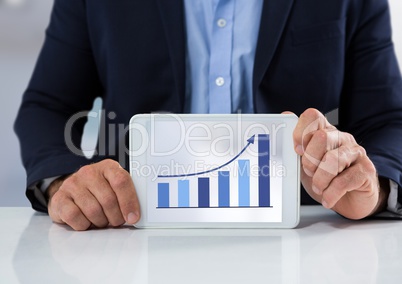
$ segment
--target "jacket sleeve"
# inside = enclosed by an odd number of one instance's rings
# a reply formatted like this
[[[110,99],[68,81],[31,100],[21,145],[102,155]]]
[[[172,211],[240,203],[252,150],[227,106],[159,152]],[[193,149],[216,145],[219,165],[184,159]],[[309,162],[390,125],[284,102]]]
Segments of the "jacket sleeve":
[[[31,202],[34,209],[46,212],[47,208],[38,189],[38,182],[46,178],[68,174],[74,172],[83,165],[93,162],[84,157],[82,151],[76,151],[80,146],[83,129],[86,119],[86,112],[91,109],[94,99],[102,94],[102,89],[92,54],[86,21],[85,1],[80,0],[56,0],[53,7],[50,22],[46,32],[45,41],[29,84],[23,96],[22,102],[15,123],[14,128],[20,142],[22,159],[27,175],[27,189],[26,194]]]
[[[392,41],[388,0],[365,0],[363,4],[358,24],[354,27],[355,31],[347,49],[347,55],[345,65],[345,77],[344,90],[341,100],[339,112],[339,125],[342,130],[353,133],[356,139],[365,149],[376,167],[379,176],[390,179],[398,185],[398,200],[402,205],[402,81]]]

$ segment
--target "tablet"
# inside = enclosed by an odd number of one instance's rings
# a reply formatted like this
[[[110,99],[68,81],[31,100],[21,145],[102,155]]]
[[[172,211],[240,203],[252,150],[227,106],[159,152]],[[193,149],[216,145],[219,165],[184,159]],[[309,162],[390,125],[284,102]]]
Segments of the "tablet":
[[[294,150],[292,134],[297,122],[297,116],[289,114],[231,114],[227,115],[197,114],[142,114],[133,116],[129,125],[129,143],[130,173],[137,191],[141,207],[141,218],[135,227],[144,228],[293,228],[299,223],[300,196],[299,159]]]

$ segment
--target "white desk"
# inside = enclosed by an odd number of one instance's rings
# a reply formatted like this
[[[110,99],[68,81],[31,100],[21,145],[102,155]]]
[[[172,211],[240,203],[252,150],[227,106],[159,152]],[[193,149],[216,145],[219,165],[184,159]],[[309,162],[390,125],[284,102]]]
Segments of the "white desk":
[[[402,223],[398,221],[371,220],[355,222],[346,220],[332,212],[318,206],[302,207],[301,222],[297,229],[285,230],[194,230],[138,230],[129,226],[116,229],[95,230],[84,232],[75,232],[64,226],[52,224],[48,216],[36,213],[31,208],[0,208],[0,283],[176,283],[319,283],[401,283],[402,275]]]

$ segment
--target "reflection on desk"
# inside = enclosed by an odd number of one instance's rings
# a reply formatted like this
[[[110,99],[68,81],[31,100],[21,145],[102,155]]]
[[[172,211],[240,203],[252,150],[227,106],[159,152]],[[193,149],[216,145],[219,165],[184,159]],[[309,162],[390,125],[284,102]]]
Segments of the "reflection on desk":
[[[213,229],[209,230],[197,229],[168,229],[136,229],[130,226],[115,229],[93,230],[85,232],[74,232],[66,226],[53,224],[48,216],[36,213],[29,208],[0,208],[0,231],[1,235],[0,250],[0,283],[7,283],[393,283],[398,283],[402,277],[402,227],[399,221],[372,220],[356,221],[349,221],[328,210],[318,206],[307,206],[301,208],[301,222],[297,229],[270,230],[266,229]]]

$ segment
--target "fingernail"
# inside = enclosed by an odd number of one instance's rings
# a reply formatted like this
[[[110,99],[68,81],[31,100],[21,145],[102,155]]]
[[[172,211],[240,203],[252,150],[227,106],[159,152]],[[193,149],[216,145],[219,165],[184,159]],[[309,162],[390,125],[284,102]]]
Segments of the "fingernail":
[[[139,217],[139,214],[137,214],[132,212],[128,214],[127,221],[128,224],[134,224],[138,221]]]
[[[329,209],[328,203],[327,202],[323,200],[322,202],[322,206],[327,209]]]
[[[296,153],[301,156],[305,153],[304,152],[302,145],[297,145],[295,149]]]

